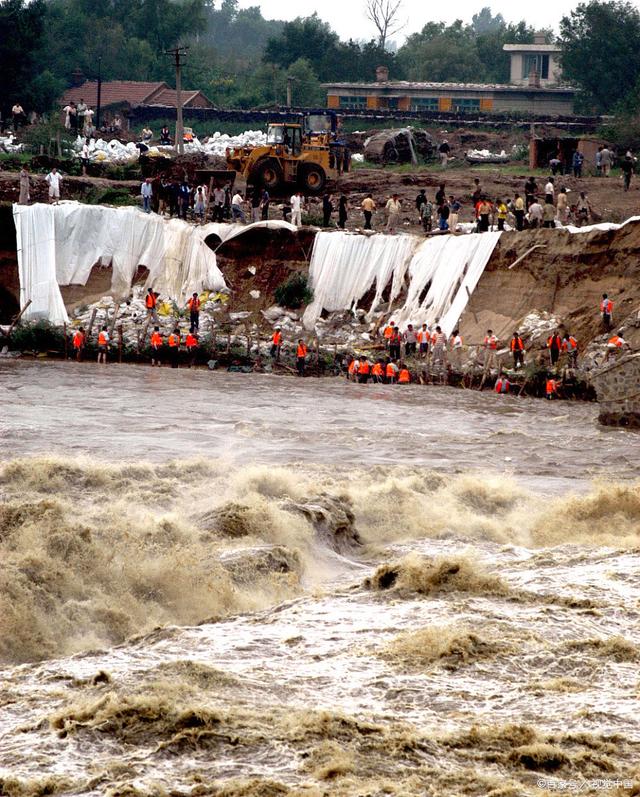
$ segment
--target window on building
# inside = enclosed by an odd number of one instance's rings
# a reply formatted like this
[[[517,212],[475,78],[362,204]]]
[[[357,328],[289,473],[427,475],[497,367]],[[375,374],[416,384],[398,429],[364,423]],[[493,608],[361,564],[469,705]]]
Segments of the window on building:
[[[532,68],[535,64],[536,71],[539,77],[544,80],[549,79],[549,55],[539,54],[524,54],[522,59],[523,69],[522,78],[524,79],[528,78],[532,70]]]
[[[366,109],[367,105],[367,96],[339,96],[339,107],[343,109]]]
[[[452,101],[452,110],[457,112],[474,111],[480,111],[480,99],[458,98],[454,97]]]
[[[432,97],[415,97],[411,99],[411,111],[438,111],[438,98]]]

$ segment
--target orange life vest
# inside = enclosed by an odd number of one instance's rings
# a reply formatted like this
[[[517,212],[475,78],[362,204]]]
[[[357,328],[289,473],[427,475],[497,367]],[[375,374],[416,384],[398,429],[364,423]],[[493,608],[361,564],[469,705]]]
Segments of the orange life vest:
[[[402,369],[399,371],[398,382],[400,384],[406,384],[410,383],[410,372],[406,369]]]
[[[402,337],[399,330],[396,328],[394,328],[391,335],[389,339],[391,343],[398,344],[398,346],[401,342]]]
[[[387,339],[391,338],[394,331],[395,331],[395,327],[387,326],[384,331],[384,338]]]
[[[495,335],[485,336],[484,342],[485,348],[488,348],[496,351],[497,347],[498,341]]]
[[[360,361],[358,371],[359,375],[369,375],[371,369],[368,360],[364,360]]]
[[[191,312],[196,312],[200,310],[201,303],[199,297],[193,297],[188,301],[188,305]]]
[[[518,351],[524,351],[524,345],[522,340],[519,336],[518,338],[514,337],[511,341],[511,352]]]
[[[191,334],[188,334],[185,341],[187,348],[195,348],[198,346],[198,342],[196,337]]]
[[[553,335],[548,338],[547,344],[547,348],[554,348],[561,349],[562,342],[559,336]]]
[[[612,345],[618,348],[622,348],[624,341],[622,338],[617,335],[615,335],[608,341],[609,345]]]
[[[600,309],[602,313],[610,315],[613,309],[613,302],[609,299],[603,299],[600,304]]]
[[[280,346],[282,342],[282,336],[281,332],[275,331],[272,337],[272,343],[276,346]]]
[[[147,309],[154,309],[157,305],[157,298],[155,293],[148,293],[146,296],[145,302]]]
[[[306,357],[307,353],[307,348],[305,344],[303,343],[304,344],[299,344],[297,348],[297,356],[298,358],[302,358]]]
[[[108,345],[108,337],[106,333],[102,331],[101,331],[98,336],[98,343],[100,346],[104,346]]]
[[[180,343],[180,336],[176,334],[172,333],[173,334],[170,334],[168,339],[168,343],[170,347],[178,347]]]
[[[72,342],[75,349],[81,349],[84,344],[84,334],[78,331],[74,334]]]
[[[156,349],[162,346],[163,341],[162,337],[159,333],[154,331],[151,337],[151,345]]]
[[[389,378],[394,378],[396,374],[396,370],[393,365],[393,364],[389,363],[386,367],[386,377]]]
[[[375,363],[372,368],[371,372],[373,376],[383,376],[383,368],[381,364],[379,363]]]
[[[496,383],[495,388],[495,393],[505,393],[509,392],[510,382],[505,378],[499,378]]]
[[[417,334],[417,341],[420,343],[428,343],[430,340],[430,334],[428,330],[420,330]]]
[[[573,352],[573,351],[577,350],[578,346],[576,339],[572,336],[570,336],[563,341],[562,347],[563,351]]]
[[[357,368],[357,363],[358,361],[354,359],[350,363],[348,367],[348,373],[351,375],[355,375]]]
[[[546,382],[546,394],[551,395],[557,392],[557,382],[553,379],[548,379]]]

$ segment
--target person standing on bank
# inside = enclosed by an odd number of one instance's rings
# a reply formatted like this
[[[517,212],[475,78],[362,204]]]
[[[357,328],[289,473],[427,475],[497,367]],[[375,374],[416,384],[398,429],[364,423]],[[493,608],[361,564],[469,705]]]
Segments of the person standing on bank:
[[[551,365],[554,366],[557,364],[562,347],[562,340],[557,329],[553,333],[549,338],[547,342],[547,348],[549,349]]]
[[[159,293],[154,292],[152,288],[148,288],[147,294],[145,297],[145,305],[147,312],[147,314],[156,325],[158,323],[157,306],[157,301],[159,297]]]
[[[331,194],[325,193],[323,197],[322,207],[323,209],[323,227],[329,227],[331,223],[331,216],[333,211],[333,207]]]
[[[449,157],[450,151],[450,146],[446,138],[439,147],[439,151],[440,163],[442,167],[446,169],[448,164]]]
[[[339,202],[338,215],[338,226],[344,231],[348,217],[348,201],[347,196],[343,193],[340,198]]]
[[[298,375],[302,377],[305,375],[305,368],[307,352],[307,348],[306,345],[302,339],[299,339],[298,342],[296,356],[296,362]]]
[[[368,194],[366,198],[363,200],[362,205],[363,213],[365,222],[364,227],[365,230],[372,230],[372,220],[373,214],[376,210],[376,206],[375,202],[372,197],[372,194]]]
[[[282,338],[281,328],[278,326],[276,326],[272,338],[272,343],[270,351],[270,355],[272,359],[279,361],[282,344],[283,336]]]
[[[188,302],[188,306],[190,313],[190,332],[192,333],[199,331],[199,319],[201,303],[197,292],[194,292]]]
[[[169,336],[168,341],[170,360],[172,368],[178,368],[179,364],[179,355],[181,339],[180,331],[177,326]]]
[[[50,203],[58,204],[60,197],[60,189],[62,178],[58,172],[56,167],[54,166],[49,174],[45,178],[49,188],[49,199]]]

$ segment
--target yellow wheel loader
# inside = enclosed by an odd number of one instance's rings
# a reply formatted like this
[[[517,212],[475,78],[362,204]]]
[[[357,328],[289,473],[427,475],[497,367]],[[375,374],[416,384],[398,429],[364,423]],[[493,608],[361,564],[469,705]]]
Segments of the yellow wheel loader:
[[[268,125],[266,145],[238,149],[228,148],[226,154],[228,166],[244,178],[248,185],[266,188],[272,194],[281,189],[294,187],[308,194],[319,194],[324,190],[328,180],[337,180],[340,175],[350,170],[351,161],[348,146],[337,138],[337,118],[335,114],[305,114],[299,123],[273,123]]]

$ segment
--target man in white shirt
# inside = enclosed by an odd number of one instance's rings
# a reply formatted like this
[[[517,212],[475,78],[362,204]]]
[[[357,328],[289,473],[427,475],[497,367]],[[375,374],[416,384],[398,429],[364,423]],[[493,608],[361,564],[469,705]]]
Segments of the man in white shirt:
[[[302,206],[303,198],[301,192],[296,192],[291,198],[291,223],[298,227],[302,226]]]
[[[212,192],[213,214],[213,222],[223,222],[224,216],[225,192],[222,187],[216,186]]]
[[[151,202],[153,194],[153,190],[151,178],[147,177],[141,185],[141,194],[143,201],[143,209],[145,213],[151,213]]]
[[[393,194],[386,204],[385,209],[387,213],[387,231],[391,233],[396,233],[399,221],[400,214],[402,206],[398,194]]]
[[[238,220],[242,223],[246,223],[246,219],[245,214],[243,208],[243,198],[242,193],[239,191],[233,196],[231,205],[232,215],[232,221],[238,221]]]
[[[57,204],[60,198],[61,175],[57,172],[57,168],[53,167],[50,173],[45,178],[49,186],[49,201]]]
[[[555,189],[554,182],[554,178],[550,177],[545,187],[545,202],[553,204],[554,200],[554,193]]]
[[[606,146],[600,151],[600,156],[601,172],[603,177],[608,177],[610,173],[613,160],[613,153]]]
[[[532,228],[536,228],[541,226],[542,224],[544,213],[543,208],[536,198],[535,201],[530,205],[529,210],[529,226]]]

